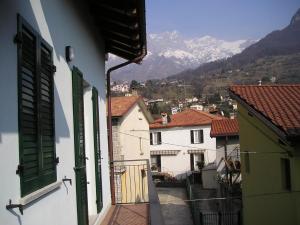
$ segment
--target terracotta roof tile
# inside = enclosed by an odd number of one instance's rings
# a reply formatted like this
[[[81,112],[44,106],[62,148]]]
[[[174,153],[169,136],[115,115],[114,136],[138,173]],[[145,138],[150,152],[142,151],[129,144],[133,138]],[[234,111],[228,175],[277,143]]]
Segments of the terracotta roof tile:
[[[150,129],[164,128],[177,127],[191,126],[208,125],[214,120],[218,120],[222,119],[222,117],[213,115],[206,112],[196,110],[192,109],[188,109],[184,111],[170,116],[170,122],[167,123],[169,124],[163,125],[162,123],[162,119],[159,119],[150,124]]]
[[[212,121],[211,131],[210,135],[212,136],[210,137],[225,136],[231,136],[238,135],[239,131],[239,127],[237,119],[223,119],[221,120],[216,120]]]
[[[111,103],[111,107],[112,115],[113,117],[117,117],[122,116],[128,112],[131,108],[140,98],[139,96],[127,96],[123,97],[112,97]]]
[[[272,122],[275,126],[282,130],[288,135],[292,136],[296,136],[300,135],[300,85],[296,84],[294,85],[264,85],[260,86],[254,85],[235,85],[230,88],[231,93],[238,97],[247,104],[261,114],[268,120]]]

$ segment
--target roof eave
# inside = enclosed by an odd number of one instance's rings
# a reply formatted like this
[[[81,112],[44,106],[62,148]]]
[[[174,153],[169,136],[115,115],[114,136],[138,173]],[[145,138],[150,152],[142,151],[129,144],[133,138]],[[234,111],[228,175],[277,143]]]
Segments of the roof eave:
[[[235,136],[239,136],[239,133],[222,133],[218,134],[212,134],[209,136],[214,137],[224,137]]]
[[[210,123],[206,123],[204,124],[198,124],[182,125],[167,125],[169,124],[165,125],[161,125],[158,127],[154,127],[152,128],[150,124],[150,129],[162,129],[173,128],[180,127],[178,128],[185,127],[191,127],[202,126],[206,126],[212,124]]]
[[[281,140],[287,143],[291,144],[289,138],[283,129],[282,129],[277,126],[270,120],[250,105],[238,95],[235,93],[230,89],[229,90],[229,95],[239,103],[244,106],[247,110],[261,121],[274,132],[278,135]]]
[[[146,36],[145,0],[125,0],[121,1],[115,0],[89,0],[88,3],[90,7],[90,11],[94,19],[96,27],[104,38],[105,44],[105,49],[106,53],[111,53],[127,60],[134,60],[135,63],[139,63],[147,53]]]

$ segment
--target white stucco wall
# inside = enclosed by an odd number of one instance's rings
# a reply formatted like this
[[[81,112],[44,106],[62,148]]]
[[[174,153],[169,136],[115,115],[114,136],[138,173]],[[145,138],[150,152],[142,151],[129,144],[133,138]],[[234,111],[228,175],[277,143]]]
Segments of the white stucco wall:
[[[110,205],[110,197],[106,124],[105,97],[104,48],[101,38],[96,38],[93,27],[88,15],[88,10],[84,5],[80,6],[76,2],[69,0],[64,1],[60,0],[43,1],[35,0],[5,0],[0,2],[0,59],[0,74],[1,78],[0,87],[0,100],[1,104],[0,117],[0,151],[1,155],[0,164],[1,189],[0,200],[0,223],[10,225],[54,225],[77,225],[75,173],[73,169],[74,165],[74,154],[72,88],[71,68],[74,65],[82,71],[85,80],[97,88],[99,92],[100,124],[100,133],[102,157],[103,209],[99,217],[105,212]],[[63,177],[71,178],[73,182],[72,186],[67,182],[58,189],[39,199],[25,208],[23,216],[17,209],[10,211],[6,210],[5,206],[11,198],[13,203],[18,203],[20,196],[20,184],[19,177],[15,172],[19,161],[18,130],[17,72],[17,46],[12,42],[17,30],[17,12],[54,48],[53,56],[54,64],[57,70],[54,76],[55,84],[54,90],[55,94],[55,120],[56,142],[56,153],[60,160],[57,169],[57,180],[61,181]],[[75,49],[75,59],[69,66],[65,60],[65,48],[68,44]]]
[[[121,153],[124,157],[125,160],[140,159],[150,159],[150,153],[149,130],[149,124],[146,118],[139,105],[136,104],[121,118],[119,130],[120,131],[119,135],[120,139]]]
[[[206,164],[215,161],[216,157],[216,142],[215,138],[210,138],[210,124],[205,126],[181,127],[168,128],[160,129],[151,129],[150,132],[161,132],[162,144],[158,145],[150,145],[150,150],[181,150],[176,156],[161,156],[161,166],[162,172],[168,172],[173,175],[179,177],[186,174],[186,172],[190,171],[190,155],[187,150],[204,149],[205,161]],[[204,142],[200,144],[191,144],[190,130],[200,130],[203,129]]]

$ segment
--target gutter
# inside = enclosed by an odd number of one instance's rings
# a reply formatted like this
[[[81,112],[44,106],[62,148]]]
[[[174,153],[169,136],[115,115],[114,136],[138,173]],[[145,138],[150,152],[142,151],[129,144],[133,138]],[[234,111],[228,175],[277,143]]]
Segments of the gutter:
[[[113,154],[113,150],[112,129],[112,122],[111,101],[111,88],[110,84],[111,78],[111,72],[126,66],[132,63],[140,63],[140,62],[146,54],[146,51],[142,51],[142,54],[138,57],[132,60],[127,61],[118,65],[112,67],[108,69],[106,73],[107,81],[107,96],[108,108],[107,106],[108,114],[107,122],[108,136],[108,149],[109,155],[110,175],[110,181],[111,195],[111,199],[112,205],[115,205],[115,191],[114,174],[114,170],[113,159],[114,161]]]

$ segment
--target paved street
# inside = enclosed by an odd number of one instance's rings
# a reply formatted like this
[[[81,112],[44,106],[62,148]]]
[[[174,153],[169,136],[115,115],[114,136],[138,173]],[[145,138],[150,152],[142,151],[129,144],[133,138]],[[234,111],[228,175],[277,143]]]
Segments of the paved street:
[[[159,197],[161,205],[162,211],[163,216],[165,221],[165,225],[193,225],[192,217],[190,211],[188,204],[182,200],[186,200],[187,196],[186,195],[186,190],[183,188],[157,188],[157,190]]]

